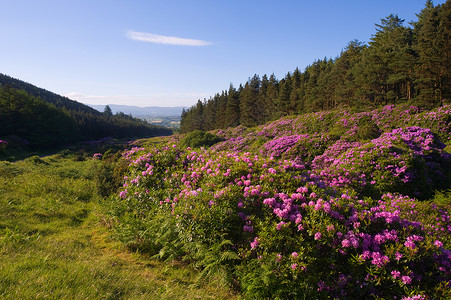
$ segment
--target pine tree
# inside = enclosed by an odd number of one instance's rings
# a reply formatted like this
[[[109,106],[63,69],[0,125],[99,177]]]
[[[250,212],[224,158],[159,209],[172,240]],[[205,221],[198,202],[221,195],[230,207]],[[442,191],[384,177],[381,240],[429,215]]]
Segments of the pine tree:
[[[259,124],[259,120],[260,116],[258,114],[257,101],[259,92],[260,84],[260,80],[259,76],[255,74],[252,78],[248,80],[243,89],[240,93],[240,123],[246,126],[254,126]]]
[[[292,86],[290,95],[289,114],[293,114],[297,113],[297,107],[298,107],[301,100],[301,89],[300,91],[301,83],[301,77],[302,75],[298,68],[296,68],[292,75]]]
[[[366,46],[361,42],[357,40],[353,40],[347,45],[335,62],[332,70],[331,71],[331,84],[334,85],[334,93],[333,98],[335,107],[342,106],[350,107],[355,97],[355,90],[356,86],[355,79],[355,74],[351,71],[357,63],[361,60],[362,54]]]
[[[290,106],[291,102],[290,97],[292,89],[292,84],[291,75],[288,71],[284,79],[279,82],[279,92],[277,104],[277,109],[281,114],[282,115],[288,115],[290,112]]]
[[[274,74],[271,74],[269,78],[268,84],[266,90],[266,95],[264,103],[264,111],[265,121],[275,120],[277,112],[276,108],[276,104],[278,96],[279,87],[279,83],[277,79]]]
[[[450,56],[451,46],[450,42],[451,28],[451,3],[448,1],[442,5],[433,7],[432,1],[428,1],[425,7],[418,16],[418,20],[414,25],[414,30],[417,39],[416,50],[419,55],[419,61],[415,70],[417,75],[416,82],[418,86],[420,99],[421,103],[435,106],[445,97],[450,97]]]
[[[104,112],[103,112],[106,116],[111,117],[113,114],[111,109],[109,105],[106,105],[104,109]]]

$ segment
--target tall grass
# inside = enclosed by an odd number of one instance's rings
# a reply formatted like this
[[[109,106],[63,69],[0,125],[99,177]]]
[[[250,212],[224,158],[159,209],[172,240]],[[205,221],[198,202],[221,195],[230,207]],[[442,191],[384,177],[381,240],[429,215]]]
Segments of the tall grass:
[[[194,270],[176,263],[167,264],[150,260],[138,253],[127,252],[119,243],[109,239],[108,225],[103,216],[101,198],[98,194],[94,178],[96,166],[101,162],[90,159],[81,160],[70,155],[56,155],[43,158],[35,156],[15,163],[0,161],[0,299],[179,299],[183,298],[222,299],[234,297],[227,289],[213,282],[207,285],[195,285],[197,274]]]

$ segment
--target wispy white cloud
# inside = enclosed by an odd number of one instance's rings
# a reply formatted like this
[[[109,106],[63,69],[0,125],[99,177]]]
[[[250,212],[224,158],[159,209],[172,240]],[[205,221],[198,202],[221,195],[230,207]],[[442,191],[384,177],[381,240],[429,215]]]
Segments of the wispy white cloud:
[[[138,32],[129,30],[126,34],[127,38],[138,41],[154,43],[159,44],[178,45],[187,46],[207,46],[213,44],[210,42],[201,40],[176,37],[171,36],[167,36],[150,33]]]

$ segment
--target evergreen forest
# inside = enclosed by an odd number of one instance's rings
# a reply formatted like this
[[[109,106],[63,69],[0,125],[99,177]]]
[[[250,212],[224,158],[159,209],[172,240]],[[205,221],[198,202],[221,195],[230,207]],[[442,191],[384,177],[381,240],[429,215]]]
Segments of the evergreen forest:
[[[103,113],[78,102],[69,99],[0,73],[0,138],[21,148],[29,148],[33,150],[51,149],[81,141],[96,140],[107,137],[117,138],[146,137],[166,135],[172,134],[172,130],[161,126],[152,125],[144,121],[122,113],[112,114],[111,110],[107,105]]]
[[[427,1],[425,7],[417,16],[418,20],[407,25],[404,19],[392,14],[380,20],[380,24],[376,24],[376,31],[367,44],[357,40],[350,41],[337,58],[318,59],[302,71],[297,68],[279,80],[273,74],[260,76],[256,74],[245,83],[236,88],[231,84],[229,88],[208,99],[200,100],[188,110],[182,112],[181,121],[181,132],[186,133],[195,130],[213,130],[241,125],[248,126],[260,125],[284,116],[340,108],[348,108],[354,111],[363,111],[380,107],[390,104],[408,103],[419,106],[432,108],[441,105],[444,99],[450,99],[451,91],[450,77],[451,23],[451,5],[449,1],[441,5],[434,6],[432,1]]]

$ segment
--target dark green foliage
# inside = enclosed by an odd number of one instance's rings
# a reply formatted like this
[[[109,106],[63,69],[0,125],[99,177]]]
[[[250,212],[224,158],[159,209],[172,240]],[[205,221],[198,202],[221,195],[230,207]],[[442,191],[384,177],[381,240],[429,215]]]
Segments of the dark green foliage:
[[[363,111],[381,107],[388,104],[397,104],[404,103],[432,108],[450,100],[451,94],[450,78],[451,20],[451,1],[435,6],[429,1],[418,16],[418,21],[411,23],[411,27],[404,26],[404,20],[397,15],[392,14],[380,20],[380,24],[376,24],[376,32],[367,44],[355,40],[351,41],[336,59],[320,59],[315,61],[302,72],[298,69],[279,80],[273,75],[254,76],[237,90],[231,89],[227,92],[219,93],[209,100],[204,100],[183,113],[181,119],[181,132],[186,133],[195,130],[209,130],[244,125],[249,127],[261,124],[284,116],[345,107],[353,111]],[[370,137],[377,135],[377,128],[368,127],[366,135]]]
[[[34,97],[22,90],[18,90],[8,87],[4,87],[0,86],[0,137],[4,138],[13,146],[17,145],[28,146],[34,149],[50,148],[76,141],[79,139],[79,132],[75,120],[65,112],[57,108],[53,105],[45,102],[39,98]]]
[[[433,7],[432,1],[428,1],[425,8],[418,15],[418,20],[414,25],[414,31],[417,43],[413,46],[418,55],[418,62],[415,66],[416,77],[414,79],[417,86],[420,91],[419,96],[419,102],[423,104],[431,106],[439,104],[441,100],[447,99],[451,96],[450,85],[450,72],[451,30],[451,2],[447,0],[444,4]]]
[[[14,147],[20,149],[27,148],[31,150],[52,149],[80,141],[95,140],[106,137],[125,138],[158,136],[172,134],[172,129],[152,125],[144,121],[122,113],[113,114],[107,105],[103,114],[85,105],[36,87],[32,85],[5,75],[0,74],[0,139],[4,139],[10,144],[8,148]],[[8,152],[7,149],[1,152]]]
[[[381,135],[381,131],[378,126],[374,123],[371,117],[366,115],[358,120],[357,125],[358,128],[355,134],[350,140],[351,141],[362,141],[375,139]]]
[[[42,160],[39,156],[35,155],[32,156],[27,158],[25,161],[34,163],[35,164],[46,164],[45,161]]]
[[[94,176],[98,192],[102,197],[106,198],[112,194],[117,192],[122,185],[124,176],[128,169],[127,165],[124,160],[121,159],[121,153],[119,150],[116,154],[112,155],[106,152],[103,156],[102,162],[96,167],[96,171]]]
[[[251,77],[241,91],[239,96],[240,106],[240,123],[246,126],[254,126],[260,124],[259,118],[261,114],[260,112],[262,108],[258,100],[259,91],[260,87],[260,78],[255,74],[252,79]]]
[[[208,147],[222,140],[217,136],[213,134],[199,130],[195,130],[195,131],[188,133],[181,141],[181,145],[185,147],[197,148],[200,147]]]
[[[112,116],[113,114],[111,109],[107,104],[104,109],[104,114],[107,116]]]

